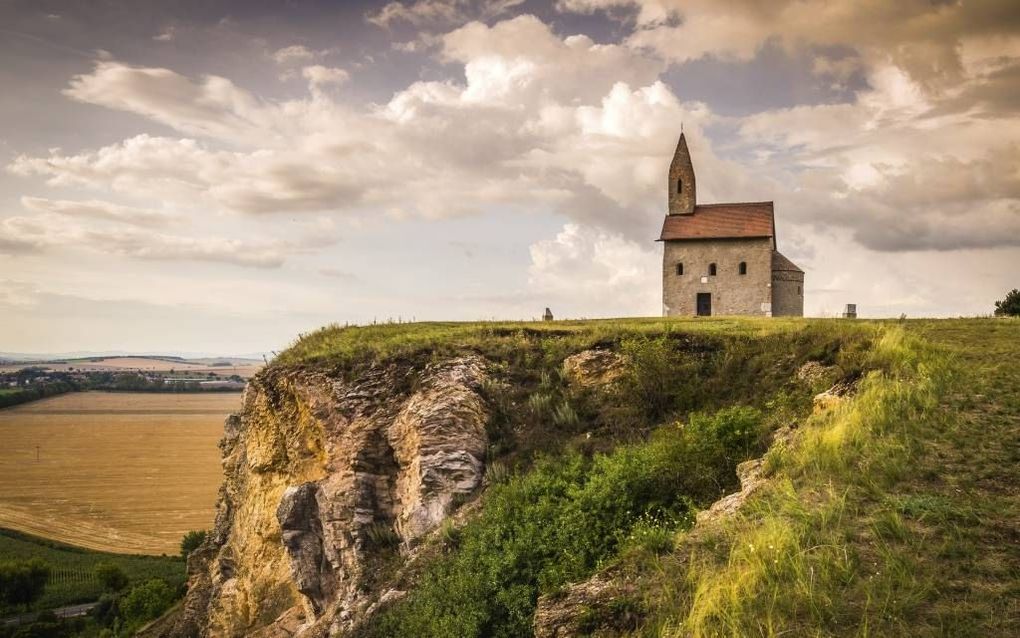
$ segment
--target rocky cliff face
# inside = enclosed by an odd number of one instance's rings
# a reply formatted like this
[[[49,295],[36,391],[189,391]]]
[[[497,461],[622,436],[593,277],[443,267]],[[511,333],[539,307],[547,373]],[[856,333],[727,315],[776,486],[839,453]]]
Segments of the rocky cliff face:
[[[215,528],[204,546],[189,559],[189,591],[181,612],[153,632],[162,636],[321,635],[341,633],[357,622],[380,595],[371,585],[373,558],[397,545],[405,552],[448,515],[458,497],[478,489],[484,474],[487,408],[479,390],[487,375],[484,359],[468,356],[423,366],[395,363],[374,366],[351,381],[327,372],[270,368],[249,383],[240,413],[228,419],[222,446],[225,481],[221,491]]]

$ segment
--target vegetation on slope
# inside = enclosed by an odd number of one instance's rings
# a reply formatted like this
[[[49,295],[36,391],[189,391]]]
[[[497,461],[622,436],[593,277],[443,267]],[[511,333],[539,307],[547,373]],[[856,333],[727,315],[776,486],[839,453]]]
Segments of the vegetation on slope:
[[[1020,323],[977,321],[919,322],[887,329],[870,356],[875,369],[862,381],[856,398],[811,418],[793,446],[772,451],[767,460],[772,482],[733,521],[706,534],[678,534],[676,549],[663,555],[634,556],[620,569],[641,586],[640,605],[644,621],[628,635],[661,636],[829,635],[834,636],[987,636],[1020,634],[1020,622],[1012,606],[1019,593],[1020,556],[1014,533],[1020,514],[1014,486],[1020,427],[1020,371],[1015,364]]]
[[[1016,366],[1020,323],[1010,320],[875,322],[788,320],[647,320],[585,322],[391,325],[325,329],[304,337],[280,356],[275,365],[324,368],[355,377],[368,366],[421,363],[474,351],[492,361],[495,380],[485,391],[491,409],[490,486],[459,527],[447,525],[411,568],[397,574],[381,570],[378,585],[410,591],[360,630],[367,636],[530,636],[537,598],[598,573],[627,582],[627,594],[604,609],[581,609],[586,632],[602,636],[882,635],[971,636],[1020,634],[1015,608],[1020,560],[1015,532],[1020,513],[1014,486],[1020,439],[1020,366]],[[794,421],[799,427],[792,441],[767,452],[767,482],[731,520],[691,529],[691,514],[735,487],[734,465],[763,451],[768,431]],[[565,357],[593,347],[625,354],[630,372],[609,392],[577,388],[559,373]],[[854,384],[854,393],[833,407],[811,412],[811,396],[837,381]],[[826,372],[811,382],[794,381],[795,372],[806,361],[818,361]]]
[[[5,529],[0,529],[0,558],[19,561],[37,559],[49,565],[51,570],[44,594],[35,605],[33,609],[45,609],[98,600],[104,589],[96,574],[96,567],[101,564],[115,565],[127,575],[130,585],[155,578],[162,579],[175,588],[181,586],[185,579],[184,562],[177,556],[167,557],[115,554],[93,551]]]
[[[479,353],[492,362],[496,380],[485,391],[493,412],[490,424],[490,468],[512,467],[523,473],[486,491],[478,516],[461,529],[445,528],[442,552],[427,558],[397,588],[414,587],[410,595],[378,616],[365,631],[371,636],[529,636],[537,597],[584,577],[637,547],[659,552],[677,530],[689,527],[693,512],[736,487],[735,465],[762,452],[770,431],[809,411],[812,395],[835,381],[860,376],[876,327],[846,322],[821,324],[801,321],[640,319],[542,324],[395,324],[357,328],[328,328],[304,337],[278,358],[274,365],[327,367],[347,376],[365,368],[397,361],[421,363],[466,352]],[[592,391],[574,386],[560,373],[566,357],[591,348],[617,351],[627,360],[627,374],[609,391]],[[828,372],[813,385],[794,378],[797,370],[806,361],[820,362]]]

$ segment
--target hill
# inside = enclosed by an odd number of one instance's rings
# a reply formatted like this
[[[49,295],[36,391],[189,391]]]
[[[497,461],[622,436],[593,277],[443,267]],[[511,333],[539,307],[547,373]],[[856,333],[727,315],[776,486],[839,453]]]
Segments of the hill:
[[[217,527],[189,564],[191,585],[183,611],[150,630],[153,635],[190,635],[196,632],[278,635],[420,636],[1011,635],[1019,629],[1008,605],[1018,594],[1016,463],[1020,425],[1018,354],[1020,323],[1008,320],[877,322],[826,320],[646,320],[581,322],[386,325],[361,328],[328,328],[304,337],[251,380],[242,412],[229,423],[223,447],[226,476]]]

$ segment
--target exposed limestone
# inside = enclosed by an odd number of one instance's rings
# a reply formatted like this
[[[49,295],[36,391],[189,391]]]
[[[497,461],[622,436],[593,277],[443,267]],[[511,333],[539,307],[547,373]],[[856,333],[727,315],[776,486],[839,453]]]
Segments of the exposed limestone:
[[[831,373],[832,367],[823,365],[820,361],[808,361],[799,368],[796,373],[796,378],[810,385],[817,383]]]
[[[630,593],[630,589],[623,583],[607,574],[601,574],[581,583],[570,585],[565,591],[555,596],[542,596],[536,610],[534,622],[535,638],[572,638],[592,635],[590,624],[626,624],[629,619],[612,617],[609,613],[598,613],[607,609],[612,601],[620,599]]]
[[[625,361],[622,356],[612,351],[591,349],[584,351],[566,358],[563,363],[562,368],[564,375],[573,383],[582,388],[602,387],[611,384],[620,378],[625,373]]]
[[[415,369],[408,365],[375,366],[351,381],[320,372],[271,369],[253,379],[246,391],[241,413],[228,419],[222,444],[225,477],[214,531],[189,562],[189,592],[180,613],[151,636],[325,636],[350,627],[375,602],[367,592],[367,559],[379,550],[372,535],[389,528],[407,549],[441,522],[451,509],[456,495],[471,493],[481,484],[484,472],[487,409],[478,391],[486,376],[484,359],[468,356]],[[386,592],[391,600],[400,593]]]
[[[813,397],[813,409],[815,413],[823,412],[832,409],[840,404],[847,398],[856,392],[857,379],[845,379],[835,384],[829,389],[824,392],[818,394]]]
[[[700,525],[706,525],[714,521],[731,516],[738,512],[750,497],[768,482],[764,474],[764,457],[744,461],[737,466],[736,471],[741,486],[739,491],[725,496],[715,501],[708,509],[697,512],[696,523]],[[788,444],[793,435],[794,429],[790,427],[782,427],[773,434],[772,447]]]

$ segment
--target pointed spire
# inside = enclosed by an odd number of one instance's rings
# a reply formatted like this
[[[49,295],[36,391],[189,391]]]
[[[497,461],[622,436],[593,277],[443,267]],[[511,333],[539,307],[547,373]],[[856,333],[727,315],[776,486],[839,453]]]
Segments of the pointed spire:
[[[696,189],[694,168],[683,131],[682,130],[668,173],[668,215],[687,214],[693,214],[696,203]]]

